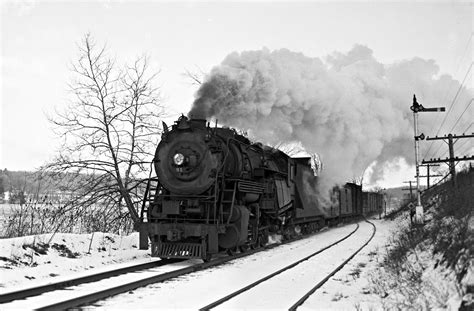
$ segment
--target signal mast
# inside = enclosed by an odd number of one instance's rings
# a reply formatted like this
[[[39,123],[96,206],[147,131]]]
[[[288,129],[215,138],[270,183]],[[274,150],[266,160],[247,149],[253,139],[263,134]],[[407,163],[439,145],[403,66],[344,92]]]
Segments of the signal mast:
[[[416,174],[416,178],[417,202],[416,209],[415,222],[421,224],[424,222],[423,207],[421,203],[420,182],[419,165],[420,167],[419,158],[419,140],[424,140],[426,136],[422,133],[418,136],[418,112],[444,112],[446,107],[426,108],[419,104],[414,93],[413,97],[413,104],[410,108],[413,112],[414,126],[415,152]]]

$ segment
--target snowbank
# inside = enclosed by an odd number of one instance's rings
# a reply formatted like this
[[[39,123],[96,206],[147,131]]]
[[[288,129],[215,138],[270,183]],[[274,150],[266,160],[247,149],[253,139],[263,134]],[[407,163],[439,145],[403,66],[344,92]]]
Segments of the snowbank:
[[[5,239],[0,239],[0,291],[9,291],[18,286],[32,286],[38,283],[44,283],[50,281],[55,281],[58,277],[67,276],[75,273],[133,260],[142,260],[150,258],[149,251],[138,250],[138,233],[134,233],[128,236],[123,236],[98,232],[91,234],[46,234]]]

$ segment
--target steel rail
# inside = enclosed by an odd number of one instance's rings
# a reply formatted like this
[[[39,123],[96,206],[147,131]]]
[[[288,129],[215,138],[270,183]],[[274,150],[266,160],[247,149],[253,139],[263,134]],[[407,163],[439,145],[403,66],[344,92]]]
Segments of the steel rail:
[[[0,304],[35,296],[48,292],[65,288],[66,287],[75,286],[87,283],[94,282],[107,278],[123,274],[161,266],[172,263],[177,262],[177,259],[165,259],[163,260],[158,260],[151,262],[139,264],[108,271],[101,272],[85,276],[38,286],[23,289],[5,293],[0,295]]]
[[[106,298],[152,284],[161,282],[178,277],[183,275],[213,267],[245,256],[264,251],[302,239],[318,233],[319,232],[312,232],[312,233],[288,240],[283,243],[277,243],[254,249],[247,250],[246,252],[235,254],[233,256],[214,259],[211,262],[203,263],[161,274],[107,289],[102,290],[70,299],[38,308],[35,310],[60,310],[80,307],[81,306],[87,305]]]
[[[350,237],[353,234],[359,229],[359,225],[357,224],[356,228],[346,236],[327,246],[289,265],[256,281],[228,295],[218,300],[199,309],[200,311],[209,310],[216,307],[233,298],[254,287],[261,283],[262,283],[272,278],[277,275],[294,267],[303,262],[308,260],[313,257],[334,246]]]
[[[37,310],[61,310],[75,308],[93,303],[94,302],[119,294],[137,289],[137,288],[146,286],[155,283],[163,282],[181,276],[216,266],[242,257],[273,248],[283,244],[272,244],[261,248],[259,248],[242,253],[236,254],[230,257],[228,256],[222,258],[218,258],[209,262],[198,264],[157,275],[114,287],[104,289],[93,293],[80,296],[45,306],[34,309]]]
[[[369,239],[357,250],[348,258],[340,265],[321,281],[317,284],[301,298],[294,304],[289,308],[290,311],[294,311],[300,306],[318,289],[323,285],[335,274],[340,270],[351,260],[365,247],[368,245],[368,244],[373,238],[376,232],[376,228],[374,224],[368,220],[364,220],[367,222],[372,225],[373,229],[372,233]]]

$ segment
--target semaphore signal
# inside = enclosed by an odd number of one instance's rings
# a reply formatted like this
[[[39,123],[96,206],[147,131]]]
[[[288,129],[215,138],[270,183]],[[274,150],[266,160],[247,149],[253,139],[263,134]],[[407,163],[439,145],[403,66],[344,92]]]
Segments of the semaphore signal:
[[[419,140],[425,139],[425,135],[422,133],[418,136],[418,112],[445,112],[445,107],[426,108],[422,105],[418,103],[414,93],[413,100],[413,105],[409,108],[413,111],[414,127],[414,134],[415,156],[416,171],[417,191],[417,199],[416,214],[415,221],[419,223],[423,223],[423,206],[421,205],[420,182],[419,165],[420,167],[419,158]]]

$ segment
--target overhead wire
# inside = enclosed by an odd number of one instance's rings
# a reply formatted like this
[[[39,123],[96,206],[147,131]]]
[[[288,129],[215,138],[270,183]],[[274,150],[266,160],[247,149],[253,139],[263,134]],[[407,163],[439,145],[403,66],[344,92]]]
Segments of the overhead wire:
[[[454,73],[455,74],[457,74],[462,63],[462,62],[467,54],[468,55],[467,51],[471,45],[473,35],[472,31],[469,36],[469,40],[467,42],[462,54],[460,54],[459,58],[456,63],[457,63],[456,69]],[[434,140],[429,146],[429,147],[424,154],[423,158],[426,158],[434,143]],[[451,83],[450,85],[446,90],[442,102],[445,102],[447,95],[451,88]],[[436,124],[437,124],[440,117],[440,115],[437,115],[432,127],[429,132],[431,132],[435,125]],[[436,135],[438,135],[439,131],[442,128],[440,127]],[[444,123],[447,116],[447,113],[443,122]],[[471,65],[472,67],[472,63],[471,61]]]
[[[438,185],[439,184],[448,177],[450,176],[450,172],[448,171],[444,177],[443,177],[434,184],[430,186],[431,187],[425,190],[427,190],[432,188]],[[461,162],[457,162],[454,166],[455,167]]]
[[[452,101],[450,107],[443,120],[441,124],[436,133],[436,135],[438,135],[445,122],[446,121],[448,116],[452,110],[456,103],[456,101],[461,91],[462,90],[467,77],[472,68],[474,62],[471,62],[471,64],[468,70],[467,71],[465,76],[462,82],[459,87],[457,92]]]
[[[465,145],[469,142],[473,142],[469,139],[466,139],[463,143],[458,146],[458,149],[462,148]],[[467,132],[468,129],[472,126],[474,122],[470,122],[472,123],[463,131],[463,133]],[[465,152],[469,149],[469,145],[468,148],[462,152],[461,153]]]
[[[474,62],[471,62],[471,63],[462,82],[459,87],[455,95],[445,116],[435,135],[435,136],[439,136],[438,135],[446,121],[450,113],[457,102],[456,101],[460,93],[463,89],[464,84],[471,70],[474,63]],[[424,158],[423,156],[424,159],[429,152],[430,151],[433,144],[431,144],[429,148],[425,153]],[[434,152],[434,156],[438,152],[442,145],[440,145],[440,147]]]
[[[473,35],[472,31],[469,37],[469,39],[465,47],[463,52],[459,57],[459,58],[456,63],[457,63],[456,69],[454,73],[455,74],[457,74],[460,68],[460,66],[467,53],[466,53],[471,45]],[[451,89],[452,82],[449,87],[446,89],[442,102],[446,102],[445,101],[449,92]],[[441,115],[439,113],[436,117],[435,122],[434,120],[433,125],[429,132],[431,132],[435,125],[436,124],[437,124],[439,119]],[[434,143],[434,140],[429,146],[429,147],[422,158],[426,158],[427,155]]]
[[[459,152],[459,154],[463,154],[459,157],[470,156],[473,154],[469,155],[467,153],[472,147],[472,145],[466,145],[466,148],[465,148]]]
[[[474,100],[474,98],[471,98],[471,99],[462,113],[458,118],[454,125],[453,126],[450,130],[449,132],[451,133],[456,126],[460,120],[461,118],[470,106],[471,104]]]
[[[425,191],[434,187],[438,185],[439,184],[449,176],[450,176],[450,172],[449,170],[446,174],[445,172],[445,176],[440,179],[428,188],[423,191]],[[459,161],[455,163],[454,168],[456,168],[456,166],[460,163],[462,162],[460,161]]]
[[[457,148],[458,150],[467,143],[469,142],[469,139],[466,140],[462,142],[464,143],[462,143],[458,146],[457,146],[456,150]],[[466,133],[472,126],[474,123],[474,122],[471,122],[462,133]],[[440,158],[442,158],[448,153],[449,149],[448,148],[443,152],[445,153],[441,154]],[[439,147],[438,150],[440,149]],[[461,151],[460,153],[462,153]]]
[[[439,146],[437,149],[433,154],[436,155],[441,148],[444,144],[443,140],[442,142],[441,140]]]
[[[465,140],[463,143],[458,146],[457,147],[458,151],[459,150],[465,145],[469,142],[471,141],[469,140]],[[468,148],[462,149],[462,151],[458,152],[461,154],[466,152],[470,148],[468,144]],[[472,146],[471,147],[472,149]]]

